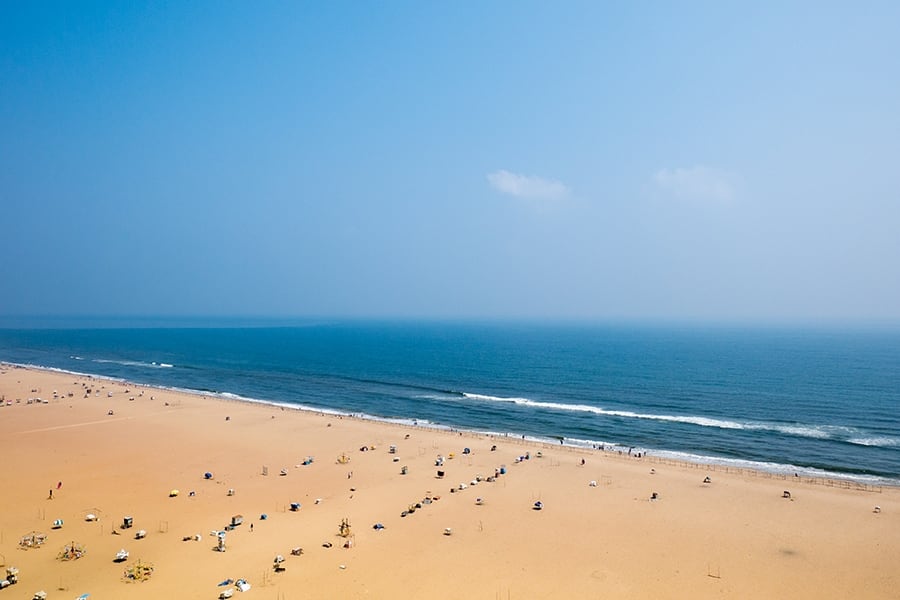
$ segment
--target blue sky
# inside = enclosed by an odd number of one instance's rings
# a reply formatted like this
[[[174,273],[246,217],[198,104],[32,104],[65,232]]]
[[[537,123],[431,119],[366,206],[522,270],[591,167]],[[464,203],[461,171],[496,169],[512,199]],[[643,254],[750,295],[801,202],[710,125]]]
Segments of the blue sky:
[[[0,244],[0,315],[204,315],[715,320],[900,321],[900,3],[606,3],[594,2],[177,3],[4,3],[0,8]]]

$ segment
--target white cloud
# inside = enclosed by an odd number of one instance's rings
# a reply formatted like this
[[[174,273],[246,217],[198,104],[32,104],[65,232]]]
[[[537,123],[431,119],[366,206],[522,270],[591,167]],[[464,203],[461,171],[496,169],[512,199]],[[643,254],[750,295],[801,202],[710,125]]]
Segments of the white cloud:
[[[654,182],[658,188],[677,197],[682,198],[723,203],[731,203],[735,198],[736,178],[734,174],[713,168],[700,165],[690,168],[662,168],[653,175]]]
[[[527,198],[559,199],[565,197],[569,192],[568,186],[559,181],[534,176],[517,174],[504,170],[500,170],[487,174],[487,180],[493,188],[502,193],[518,197]]]

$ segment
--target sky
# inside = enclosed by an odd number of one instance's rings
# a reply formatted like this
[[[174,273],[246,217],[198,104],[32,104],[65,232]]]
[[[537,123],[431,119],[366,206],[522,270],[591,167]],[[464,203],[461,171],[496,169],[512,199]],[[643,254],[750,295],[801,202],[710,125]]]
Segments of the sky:
[[[394,2],[5,2],[0,11],[0,315],[201,316],[767,321],[900,321],[900,3],[892,2]]]

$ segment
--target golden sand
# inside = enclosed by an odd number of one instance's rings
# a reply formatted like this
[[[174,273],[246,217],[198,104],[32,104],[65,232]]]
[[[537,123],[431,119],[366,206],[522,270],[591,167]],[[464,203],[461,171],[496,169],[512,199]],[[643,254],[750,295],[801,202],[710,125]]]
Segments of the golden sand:
[[[0,392],[11,404],[0,409],[0,444],[3,472],[0,488],[0,563],[20,568],[19,583],[0,591],[0,598],[29,599],[40,589],[51,599],[71,599],[88,592],[91,599],[218,598],[224,580],[244,578],[252,587],[234,599],[352,598],[509,599],[567,598],[900,598],[900,489],[860,488],[819,480],[788,478],[526,443],[521,440],[436,431],[223,400],[79,376],[1,366]],[[145,582],[127,581],[123,574],[138,564],[154,568]],[[41,548],[20,549],[19,540],[34,531],[47,535]],[[225,552],[217,552],[215,532],[224,530],[235,514],[244,522],[225,534]],[[85,551],[79,559],[60,560],[60,552],[73,545]],[[120,548],[130,552],[126,562],[113,562]],[[338,535],[344,519],[351,525],[348,538]],[[273,568],[276,555],[284,556],[283,571]],[[123,517],[133,516],[133,527],[122,530]],[[507,472],[489,482],[502,464]]]

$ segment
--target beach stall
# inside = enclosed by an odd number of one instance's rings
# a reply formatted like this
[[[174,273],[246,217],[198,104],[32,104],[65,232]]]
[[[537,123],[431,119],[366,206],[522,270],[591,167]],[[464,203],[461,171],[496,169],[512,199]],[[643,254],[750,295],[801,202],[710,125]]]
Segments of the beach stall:
[[[6,568],[6,578],[0,581],[0,590],[11,585],[18,583],[19,569],[13,566]]]
[[[68,561],[80,559],[86,554],[86,548],[78,542],[72,541],[61,549],[56,558],[61,561]]]
[[[25,549],[38,548],[46,542],[47,534],[41,532],[33,531],[20,538],[19,545],[20,548]]]
[[[133,517],[129,516],[124,516],[123,521],[121,528],[123,529],[127,529],[132,527],[133,525]]]
[[[142,562],[139,558],[135,564],[127,568],[123,576],[123,580],[127,582],[143,582],[149,580],[154,571],[154,566],[150,563]]]
[[[232,516],[230,525],[232,526],[230,527],[235,527],[241,525],[243,522],[243,516],[239,514],[237,515]]]

